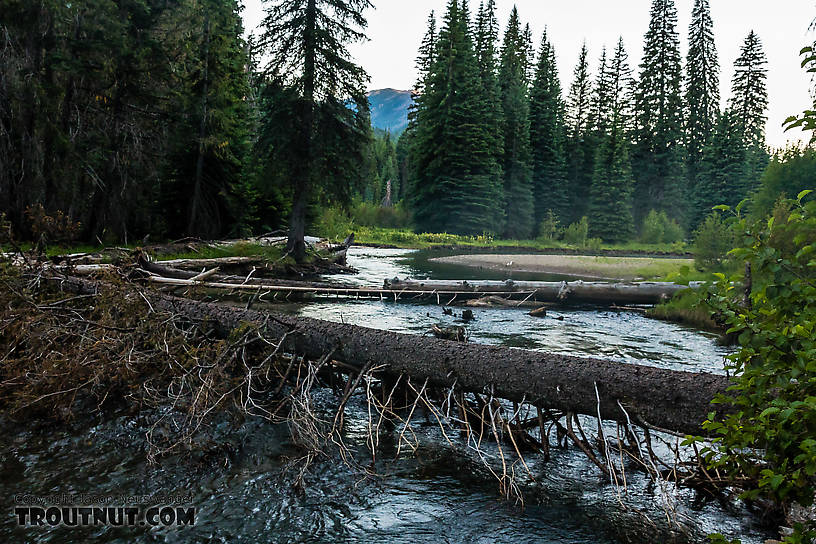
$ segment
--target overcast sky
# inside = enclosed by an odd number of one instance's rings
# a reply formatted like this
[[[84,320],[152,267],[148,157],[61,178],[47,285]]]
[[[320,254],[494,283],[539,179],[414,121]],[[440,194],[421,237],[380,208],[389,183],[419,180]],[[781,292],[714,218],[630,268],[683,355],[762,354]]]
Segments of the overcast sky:
[[[770,101],[768,143],[773,146],[783,146],[787,140],[801,140],[801,133],[784,133],[781,126],[786,117],[811,107],[808,75],[800,68],[799,51],[812,37],[807,30],[816,13],[816,2],[812,0],[711,0],[716,42],[720,56],[723,101],[729,98],[734,61],[745,38],[752,28],[760,36],[769,60],[768,88]],[[515,0],[497,0],[499,21],[504,27],[513,4],[517,5],[523,21],[530,23],[538,42],[545,27],[556,49],[558,65],[565,92],[568,88],[582,43],[587,42],[594,72],[602,46],[613,47],[619,35],[623,37],[635,73],[642,54],[643,38],[648,26],[651,0]],[[370,89],[390,88],[411,89],[416,79],[415,58],[419,44],[425,32],[428,14],[434,9],[440,17],[447,0],[372,0],[375,7],[367,12],[369,41],[352,47],[350,51],[371,76]],[[677,0],[683,57],[687,52],[687,37],[693,0]],[[263,16],[263,0],[243,0],[246,7],[244,14],[247,33],[256,28]],[[471,0],[471,10],[478,8],[478,0]]]

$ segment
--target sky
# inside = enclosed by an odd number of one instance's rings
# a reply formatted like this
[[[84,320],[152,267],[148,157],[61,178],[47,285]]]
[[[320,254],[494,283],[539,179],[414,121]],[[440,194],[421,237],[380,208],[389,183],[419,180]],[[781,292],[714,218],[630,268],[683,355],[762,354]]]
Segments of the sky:
[[[782,147],[789,141],[804,139],[801,132],[784,132],[782,124],[785,119],[812,107],[809,76],[800,67],[799,51],[815,37],[807,31],[816,14],[816,2],[812,0],[711,0],[715,37],[720,59],[723,105],[729,97],[734,63],[746,36],[752,29],[759,35],[769,61],[768,86],[770,105],[766,139],[771,147]],[[603,45],[611,49],[622,36],[636,75],[642,54],[644,36],[648,27],[651,0],[515,0],[496,0],[500,24],[504,27],[514,4],[518,7],[523,23],[529,22],[538,42],[545,28],[556,51],[559,71],[565,93],[569,87],[582,43],[586,40],[594,74]],[[363,66],[371,78],[369,89],[393,88],[407,90],[413,88],[416,78],[415,60],[418,48],[426,29],[428,15],[433,9],[440,18],[447,0],[372,0],[374,8],[367,11],[369,42],[351,45],[350,50],[357,62]],[[676,0],[682,51],[685,58],[693,0]],[[252,32],[263,18],[263,0],[243,0],[246,9],[243,14],[247,33]],[[470,0],[472,12],[478,7],[478,0]]]

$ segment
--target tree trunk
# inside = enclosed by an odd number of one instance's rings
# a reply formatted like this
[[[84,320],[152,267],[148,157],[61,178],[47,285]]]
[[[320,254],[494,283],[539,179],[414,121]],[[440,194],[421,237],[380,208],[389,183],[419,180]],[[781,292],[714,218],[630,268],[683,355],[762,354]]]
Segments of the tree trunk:
[[[475,344],[467,344],[299,317],[244,310],[222,305],[166,296],[147,291],[145,295],[153,308],[205,322],[223,337],[245,323],[259,324],[269,337],[286,338],[286,351],[318,359],[331,352],[333,359],[358,367],[383,367],[382,371],[392,375],[406,374],[414,380],[438,387],[456,386],[466,391],[489,394],[515,402],[527,402],[537,407],[596,416],[600,413],[604,419],[627,422],[627,414],[635,422],[681,433],[702,434],[701,424],[710,412],[724,413],[728,408],[722,404],[710,404],[716,395],[725,393],[730,382],[726,376],[702,373],[693,373],[586,358]],[[97,284],[81,279],[62,279],[60,284],[73,291],[92,292]]]
[[[203,58],[204,62],[201,104],[201,114],[199,127],[198,150],[192,199],[189,213],[187,233],[192,236],[202,234],[202,229],[199,228],[200,212],[202,205],[203,179],[205,156],[205,142],[207,134],[207,127],[209,88],[209,57],[210,35],[210,25],[209,12],[205,16]]]
[[[666,282],[607,283],[599,282],[555,282],[469,281],[438,280],[426,281],[404,281],[396,280],[386,280],[385,289],[400,291],[439,293],[457,293],[459,297],[466,297],[470,292],[473,296],[489,293],[528,296],[530,300],[548,302],[561,301],[627,304],[653,304],[670,299],[678,292],[689,288],[689,286]]]

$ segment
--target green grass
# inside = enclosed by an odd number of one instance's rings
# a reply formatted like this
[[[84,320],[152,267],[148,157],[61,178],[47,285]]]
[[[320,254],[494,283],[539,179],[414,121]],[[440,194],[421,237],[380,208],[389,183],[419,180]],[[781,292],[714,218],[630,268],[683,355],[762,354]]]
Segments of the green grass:
[[[188,251],[173,253],[163,253],[153,256],[159,261],[182,259],[200,259],[234,257],[258,257],[268,261],[286,261],[281,259],[283,255],[283,247],[265,245],[247,242],[239,242],[235,244],[220,246],[211,246],[203,245],[195,251]],[[77,245],[73,246],[47,246],[46,255],[52,257],[69,254],[86,253],[93,254],[103,251],[106,247],[95,245]],[[22,250],[27,251],[32,249],[32,244],[28,243],[20,246]],[[135,250],[138,246],[130,245],[115,246],[127,249]],[[3,247],[2,251],[7,252],[14,251],[9,247]]]
[[[713,332],[723,332],[723,328],[717,325],[712,318],[712,313],[710,308],[701,297],[700,293],[694,290],[685,290],[677,294],[669,301],[660,304],[648,310],[646,316],[653,318],[678,323]]]
[[[257,257],[269,261],[277,261],[282,259],[283,255],[283,246],[272,246],[246,242],[239,242],[235,244],[220,246],[202,246],[196,251],[188,251],[184,252],[163,254],[156,257],[158,261],[163,261],[181,259],[205,259],[235,257]]]
[[[568,244],[562,241],[538,239],[532,240],[509,240],[497,239],[491,235],[465,236],[446,233],[415,233],[407,229],[398,229],[358,226],[342,233],[338,240],[353,231],[357,242],[367,244],[391,245],[412,249],[425,249],[441,246],[508,248],[526,248],[541,251],[556,249],[578,250],[590,252],[600,250],[664,253],[684,253],[690,251],[686,243],[666,244],[645,244],[638,242],[631,242],[623,244],[602,244],[595,246],[578,246]]]

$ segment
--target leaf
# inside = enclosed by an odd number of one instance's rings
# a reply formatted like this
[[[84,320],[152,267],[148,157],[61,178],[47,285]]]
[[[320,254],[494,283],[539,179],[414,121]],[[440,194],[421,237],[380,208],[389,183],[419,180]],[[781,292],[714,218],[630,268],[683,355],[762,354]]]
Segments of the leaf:
[[[813,192],[813,190],[804,190],[800,192],[797,197],[797,201],[801,202],[803,198]]]

